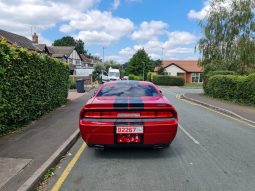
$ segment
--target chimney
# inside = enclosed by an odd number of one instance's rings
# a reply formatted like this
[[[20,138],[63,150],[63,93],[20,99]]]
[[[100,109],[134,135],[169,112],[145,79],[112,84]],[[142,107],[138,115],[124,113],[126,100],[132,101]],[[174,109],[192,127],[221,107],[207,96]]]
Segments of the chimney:
[[[32,36],[32,41],[33,43],[38,44],[38,36],[34,31],[34,34]]]

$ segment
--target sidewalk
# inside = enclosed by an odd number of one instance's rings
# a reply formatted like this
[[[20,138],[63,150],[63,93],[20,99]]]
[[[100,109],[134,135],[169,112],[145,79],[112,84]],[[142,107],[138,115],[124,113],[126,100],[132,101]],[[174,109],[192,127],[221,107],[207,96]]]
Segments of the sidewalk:
[[[37,169],[41,167],[63,144],[74,132],[78,132],[78,116],[81,108],[93,94],[93,89],[89,92],[79,94],[75,92],[69,93],[69,98],[71,101],[66,105],[55,110],[44,116],[40,119],[31,123],[20,132],[1,137],[0,142],[0,191],[13,191],[18,189],[30,177],[35,173]]]
[[[183,98],[192,101],[196,102],[203,105],[208,106],[214,109],[219,110],[223,112],[234,116],[244,120],[253,124],[255,124],[255,107],[241,105],[224,101],[219,100],[207,97],[202,94],[190,93],[188,93],[183,95]]]

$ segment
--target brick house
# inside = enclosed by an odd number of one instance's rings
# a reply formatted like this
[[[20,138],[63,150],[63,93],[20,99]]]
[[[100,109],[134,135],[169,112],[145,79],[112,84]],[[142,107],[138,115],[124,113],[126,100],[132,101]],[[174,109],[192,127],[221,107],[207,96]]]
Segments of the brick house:
[[[164,68],[164,72],[171,76],[178,76],[182,77],[185,81],[187,83],[202,83],[203,81],[203,71],[202,67],[198,65],[198,60],[164,60],[161,62],[161,68],[162,66]],[[155,67],[154,72],[158,72],[160,68],[160,67]]]

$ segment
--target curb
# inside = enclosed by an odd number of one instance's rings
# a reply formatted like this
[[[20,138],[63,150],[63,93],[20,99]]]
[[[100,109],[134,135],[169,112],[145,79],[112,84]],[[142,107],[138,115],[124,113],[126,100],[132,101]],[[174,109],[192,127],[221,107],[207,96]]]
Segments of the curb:
[[[199,101],[192,98],[190,98],[186,96],[184,95],[186,94],[183,94],[179,97],[182,99],[183,99],[199,104],[212,109],[228,115],[239,119],[252,125],[255,125],[255,122],[251,120],[245,118],[229,110],[218,107],[208,104],[204,102]]]
[[[43,177],[47,170],[57,164],[62,157],[75,143],[80,136],[79,129],[78,129],[59,147],[47,160],[32,174],[23,185],[18,188],[18,191],[30,191],[34,190],[34,189],[43,178]]]

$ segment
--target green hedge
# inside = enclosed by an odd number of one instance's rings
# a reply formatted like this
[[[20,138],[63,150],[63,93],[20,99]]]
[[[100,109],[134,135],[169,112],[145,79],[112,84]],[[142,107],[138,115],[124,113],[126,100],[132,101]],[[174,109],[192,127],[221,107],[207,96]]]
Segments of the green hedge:
[[[233,71],[225,70],[218,70],[209,72],[204,76],[203,85],[204,93],[205,91],[206,95],[209,90],[207,84],[208,84],[208,80],[211,76],[218,75],[235,75],[237,74]]]
[[[152,81],[152,76],[154,75],[158,75],[154,72],[148,72],[147,75],[147,81],[153,82]]]
[[[68,88],[69,70],[68,66],[64,64],[60,61],[43,55],[10,45],[4,41],[0,39],[0,113],[0,134],[3,134],[39,117],[53,109],[67,102]]]
[[[216,75],[209,77],[207,85],[207,89],[206,94],[215,98],[219,98],[227,100],[251,105],[255,105],[255,73],[253,73],[248,76],[228,75]]]
[[[225,70],[218,70],[214,71],[208,72],[207,76],[209,77],[215,75],[235,75],[237,74],[233,71]]]
[[[156,75],[153,80],[153,83],[157,85],[161,85],[174,86],[183,86],[184,84],[184,79],[180,77],[173,76],[163,75]]]
[[[143,77],[142,76],[132,75],[134,74],[129,74],[128,76],[130,81],[131,80],[135,80],[142,81],[143,79]]]
[[[70,76],[69,79],[69,89],[76,89],[76,82],[73,77]]]

